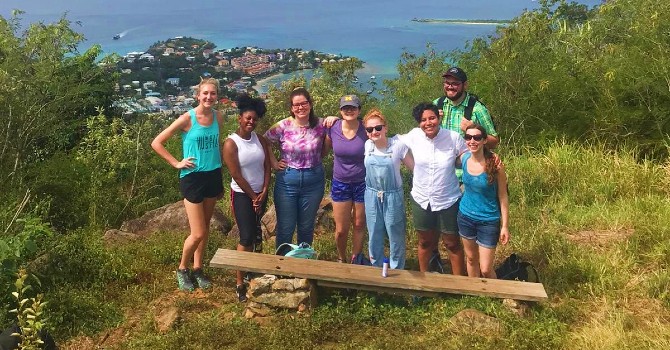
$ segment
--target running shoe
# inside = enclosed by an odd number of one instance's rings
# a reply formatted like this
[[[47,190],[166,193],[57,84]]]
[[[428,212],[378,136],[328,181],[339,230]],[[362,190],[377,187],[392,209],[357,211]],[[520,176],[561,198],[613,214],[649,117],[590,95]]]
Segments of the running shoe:
[[[195,287],[191,279],[190,272],[188,268],[186,269],[179,269],[176,271],[176,275],[178,284],[178,288],[183,291],[187,291],[189,292],[194,291]]]
[[[208,277],[206,277],[201,267],[192,271],[192,276],[194,280],[198,287],[204,290],[211,288],[212,284]]]

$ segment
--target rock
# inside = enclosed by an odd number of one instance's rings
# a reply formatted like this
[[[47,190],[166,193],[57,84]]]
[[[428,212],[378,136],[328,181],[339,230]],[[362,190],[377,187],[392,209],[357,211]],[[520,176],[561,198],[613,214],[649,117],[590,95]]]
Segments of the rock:
[[[155,316],[156,328],[160,333],[164,333],[168,331],[173,328],[176,322],[179,318],[179,309],[175,306],[171,306],[164,309],[162,309],[159,314]]]
[[[305,304],[309,302],[310,294],[308,291],[300,291],[296,292],[277,292],[267,293],[251,297],[251,301],[264,304],[275,308],[292,309],[298,309],[300,304]]]
[[[248,308],[245,308],[243,316],[245,317],[243,318],[249,319],[254,318],[256,316],[252,310]]]
[[[512,312],[521,317],[525,317],[528,314],[529,306],[526,302],[512,299],[504,299],[503,301],[503,305],[509,309]]]
[[[300,304],[297,309],[298,313],[303,313],[309,311],[309,306],[306,304]]]
[[[334,228],[334,220],[332,217],[332,200],[329,196],[322,199],[322,200],[317,211],[316,218],[316,226],[320,228],[322,232],[331,232]]]
[[[240,237],[239,236],[239,229],[237,225],[238,224],[234,224],[233,226],[227,234],[227,237],[232,238]]]
[[[320,203],[319,208],[324,210],[327,211],[332,211],[332,201],[331,197],[327,196],[329,197],[324,197]]]
[[[455,332],[460,333],[475,334],[490,337],[495,337],[500,335],[503,330],[503,325],[499,320],[474,309],[465,309],[453,316],[450,320],[452,324],[452,328]]]
[[[263,233],[264,237],[267,238],[275,235],[277,220],[275,208],[274,204],[268,208],[263,216],[261,220]]]
[[[248,295],[255,296],[270,292],[272,288],[273,283],[277,280],[277,277],[273,275],[264,275],[264,276],[252,279],[249,284]]]
[[[247,318],[258,317],[265,317],[271,314],[272,310],[268,307],[266,305],[254,302],[249,302],[245,310],[245,317]],[[253,315],[249,317],[247,315]]]
[[[158,231],[180,231],[189,232],[190,230],[187,217],[185,211],[183,201],[179,201],[150,211],[144,214],[142,217],[124,222],[121,226],[120,231],[133,233],[142,236],[148,235]],[[212,233],[216,232],[227,233],[231,226],[230,222],[219,208],[215,207],[214,213],[210,225],[210,229]]]
[[[263,234],[266,239],[275,235],[276,231],[277,220],[275,207],[273,203],[266,211],[261,220]],[[324,215],[327,211],[332,211],[332,199],[329,197],[324,197],[320,203],[316,218],[316,226],[319,226],[322,222],[328,216]],[[228,234],[229,237],[235,237],[235,234],[239,235],[239,230],[236,234],[232,229]]]
[[[115,229],[111,229],[106,231],[103,237],[103,241],[107,243],[112,243],[130,241],[138,239],[142,237],[140,235]]]
[[[293,278],[286,279],[278,279],[272,286],[272,291],[286,291],[305,290],[309,290],[309,284],[307,279]]]

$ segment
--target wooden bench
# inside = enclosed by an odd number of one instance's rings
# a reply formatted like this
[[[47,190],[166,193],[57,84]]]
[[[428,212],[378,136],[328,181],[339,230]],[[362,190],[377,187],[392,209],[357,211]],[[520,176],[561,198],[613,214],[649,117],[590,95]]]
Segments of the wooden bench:
[[[475,278],[445,274],[431,273],[403,270],[389,270],[388,277],[382,277],[380,268],[374,267],[339,263],[328,261],[304,259],[223,249],[218,249],[210,263],[211,267],[308,279],[320,286],[366,290],[378,292],[408,294],[422,296],[434,296],[444,293],[460,294],[532,301],[539,301],[548,298],[542,283],[534,283],[493,279]]]

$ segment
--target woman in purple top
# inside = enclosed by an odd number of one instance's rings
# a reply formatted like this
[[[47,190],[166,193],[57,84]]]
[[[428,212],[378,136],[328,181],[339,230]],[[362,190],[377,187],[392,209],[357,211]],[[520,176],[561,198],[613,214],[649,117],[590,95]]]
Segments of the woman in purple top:
[[[336,121],[328,131],[326,137],[326,148],[332,147],[334,156],[333,175],[331,190],[331,196],[333,203],[333,215],[335,223],[335,239],[338,255],[338,262],[346,261],[348,233],[353,219],[352,255],[351,262],[362,263],[365,259],[361,254],[363,246],[365,222],[364,196],[366,187],[365,181],[364,148],[367,137],[364,127],[358,118],[360,114],[360,99],[355,95],[345,95],[340,100],[340,112],[342,119]]]
[[[336,118],[331,116],[325,120],[317,117],[313,110],[313,102],[308,92],[305,88],[300,87],[293,90],[289,98],[289,106],[291,117],[282,120],[275,124],[265,133],[265,137],[280,151],[280,157],[278,162],[273,152],[269,152],[272,168],[277,171],[274,192],[274,200],[277,217],[276,236],[276,247],[284,243],[291,243],[297,225],[297,243],[305,242],[312,245],[315,219],[319,205],[323,197],[325,185],[324,172],[322,164],[322,154],[326,129]]]

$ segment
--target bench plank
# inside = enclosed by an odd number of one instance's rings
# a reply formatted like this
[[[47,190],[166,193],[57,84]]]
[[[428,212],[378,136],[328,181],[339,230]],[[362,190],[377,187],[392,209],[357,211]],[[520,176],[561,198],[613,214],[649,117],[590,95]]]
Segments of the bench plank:
[[[388,277],[382,277],[380,268],[375,267],[338,263],[329,261],[302,259],[273,255],[222,249],[218,249],[210,263],[212,267],[261,273],[316,280],[319,285],[343,288],[359,289],[383,292],[423,295],[435,295],[441,293],[449,293],[533,301],[539,301],[547,298],[546,292],[542,284],[517,281],[477,278],[403,270],[389,270]]]

